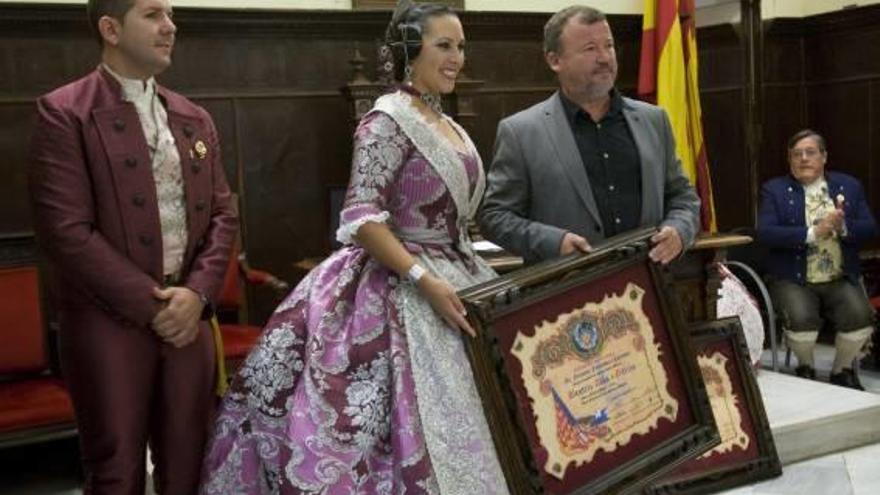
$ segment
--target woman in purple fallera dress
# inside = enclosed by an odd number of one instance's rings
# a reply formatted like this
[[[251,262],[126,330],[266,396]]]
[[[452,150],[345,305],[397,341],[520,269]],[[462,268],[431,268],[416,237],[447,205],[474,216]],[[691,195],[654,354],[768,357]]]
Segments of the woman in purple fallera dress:
[[[473,333],[455,290],[493,278],[494,274],[473,252],[465,224],[475,211],[485,186],[479,154],[462,128],[439,111],[438,94],[451,92],[464,60],[462,27],[456,15],[443,5],[399,5],[388,30],[388,46],[397,67],[396,78],[405,80],[401,90],[380,97],[356,129],[351,177],[337,237],[346,245],[311,272],[274,312],[260,342],[241,367],[221,407],[205,462],[202,494],[429,494],[460,495],[508,493],[463,345],[464,332]]]

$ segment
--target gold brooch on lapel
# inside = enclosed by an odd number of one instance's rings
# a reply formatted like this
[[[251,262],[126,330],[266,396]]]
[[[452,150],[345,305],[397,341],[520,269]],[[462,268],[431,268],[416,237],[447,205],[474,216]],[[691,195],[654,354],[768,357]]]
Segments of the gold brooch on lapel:
[[[194,149],[199,159],[203,159],[207,156],[208,151],[207,147],[203,141],[197,140],[194,145]]]

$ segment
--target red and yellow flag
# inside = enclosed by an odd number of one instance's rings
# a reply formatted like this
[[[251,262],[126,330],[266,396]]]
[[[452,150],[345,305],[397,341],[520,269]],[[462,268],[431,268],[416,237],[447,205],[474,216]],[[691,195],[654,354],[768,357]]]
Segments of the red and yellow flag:
[[[695,186],[702,201],[701,212],[702,229],[711,232],[716,232],[715,211],[707,156],[703,137],[698,80],[698,64],[693,0],[645,0],[638,93],[643,98],[655,102],[668,113],[673,130],[678,154],[684,171]]]

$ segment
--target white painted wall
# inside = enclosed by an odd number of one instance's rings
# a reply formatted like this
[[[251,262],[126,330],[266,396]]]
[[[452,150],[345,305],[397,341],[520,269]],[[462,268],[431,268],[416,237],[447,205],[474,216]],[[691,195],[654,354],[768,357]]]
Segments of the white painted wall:
[[[764,18],[787,17],[805,17],[840,10],[846,7],[854,7],[880,3],[880,0],[762,0],[762,15]]]
[[[696,6],[696,23],[698,27],[726,24],[740,23],[741,11],[739,0],[697,0],[695,4]]]
[[[305,9],[326,10],[351,10],[352,0],[171,0],[173,7],[227,8],[240,9],[262,9],[285,10]],[[58,4],[86,4],[86,0],[0,0],[0,3]]]
[[[582,3],[599,9],[608,14],[642,14],[644,6],[644,0],[464,0],[466,10],[475,11],[555,12],[573,4]]]
[[[598,8],[610,14],[640,14],[643,10],[644,0],[465,0],[465,9],[475,11],[553,12],[571,4],[581,2]],[[267,9],[287,10],[300,9],[333,10],[351,10],[351,0],[172,0],[173,6],[184,7]],[[851,6],[861,6],[880,3],[880,0],[762,0],[762,16],[766,19],[781,17],[804,17],[838,10]],[[696,0],[697,8],[697,19],[699,26],[738,21],[738,14],[732,19],[733,12],[738,10],[739,0]],[[87,0],[0,0],[0,3],[64,4],[85,4]]]
[[[345,10],[351,9],[352,1],[348,0],[171,0],[174,6],[185,7],[274,9],[282,10],[297,9],[322,9]],[[578,2],[578,0],[465,0],[465,9],[475,11],[554,12],[564,7]],[[584,3],[600,9],[607,13],[628,14],[640,14],[643,8],[644,0],[585,0]],[[85,4],[87,0],[0,0],[0,3],[22,3],[45,4],[59,3],[68,4]]]
[[[800,18],[839,10],[847,8],[879,3],[880,0],[762,0],[762,19],[785,18]],[[697,12],[697,26],[715,25],[727,23],[738,23],[740,19],[740,0],[696,0]]]

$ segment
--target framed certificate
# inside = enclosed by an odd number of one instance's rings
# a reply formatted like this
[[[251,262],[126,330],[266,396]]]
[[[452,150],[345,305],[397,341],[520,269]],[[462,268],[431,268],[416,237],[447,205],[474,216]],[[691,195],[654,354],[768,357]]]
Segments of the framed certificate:
[[[513,494],[607,494],[640,489],[679,464],[702,453],[720,442],[709,402],[667,272],[648,258],[650,229],[615,238],[588,255],[573,255],[520,270],[460,293],[472,321],[478,328],[478,338],[469,339],[469,355],[508,484]]]
[[[754,374],[739,319],[734,317],[692,326],[693,343],[702,375],[705,382],[721,439],[720,444],[694,459],[687,461],[645,491],[651,494],[689,494],[712,493],[780,475],[782,470]]]

